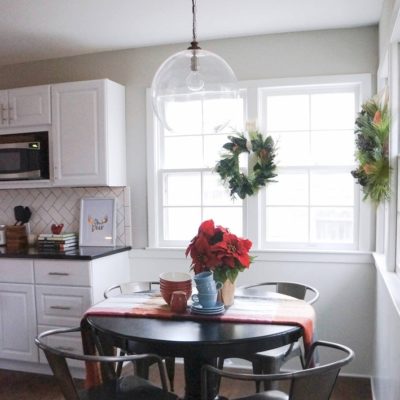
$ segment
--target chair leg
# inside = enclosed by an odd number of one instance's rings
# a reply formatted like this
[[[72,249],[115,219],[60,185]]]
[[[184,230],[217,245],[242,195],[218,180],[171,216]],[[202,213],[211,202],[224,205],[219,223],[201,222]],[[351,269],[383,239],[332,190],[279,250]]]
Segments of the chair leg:
[[[255,359],[252,360],[252,364],[253,374],[262,374],[263,370],[262,365],[262,363],[260,359],[255,358]],[[261,383],[260,381],[256,381],[255,383],[256,387],[256,393],[259,393],[260,391],[260,387]]]
[[[167,357],[166,356],[165,361],[166,366],[167,374],[170,384],[170,388],[173,393],[174,391],[174,386],[175,366],[175,358],[173,357]]]
[[[118,378],[120,377],[122,372],[123,362],[119,362],[118,364],[117,362],[116,375]],[[120,350],[119,352],[119,356],[125,356],[126,354],[127,353],[123,350]]]

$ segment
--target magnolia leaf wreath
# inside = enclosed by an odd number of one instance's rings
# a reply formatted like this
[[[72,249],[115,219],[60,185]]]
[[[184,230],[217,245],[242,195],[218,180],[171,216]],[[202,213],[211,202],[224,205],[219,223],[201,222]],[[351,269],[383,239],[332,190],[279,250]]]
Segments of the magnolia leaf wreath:
[[[355,132],[356,154],[355,154],[358,165],[357,169],[350,171],[352,175],[362,187],[364,195],[364,200],[369,197],[375,204],[390,198],[390,167],[388,154],[389,124],[390,120],[389,116],[387,96],[384,94],[381,96],[377,95],[365,102],[355,122],[356,126]]]
[[[221,160],[217,163],[215,169],[225,184],[227,184],[230,190],[230,196],[234,199],[236,195],[243,199],[247,196],[254,195],[258,190],[269,182],[274,182],[273,178],[277,176],[275,172],[276,166],[274,162],[276,149],[273,139],[269,136],[265,138],[259,131],[249,132],[249,141],[242,132],[228,137],[229,141],[222,146],[226,151],[223,155]],[[242,172],[239,167],[239,155],[246,152],[250,155],[249,164],[253,166],[247,175]]]

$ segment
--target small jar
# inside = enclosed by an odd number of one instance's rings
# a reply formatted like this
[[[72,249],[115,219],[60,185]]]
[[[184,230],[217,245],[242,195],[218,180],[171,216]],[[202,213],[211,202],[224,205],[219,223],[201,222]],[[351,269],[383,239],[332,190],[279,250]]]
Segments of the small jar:
[[[0,246],[5,246],[6,244],[6,225],[0,225]]]

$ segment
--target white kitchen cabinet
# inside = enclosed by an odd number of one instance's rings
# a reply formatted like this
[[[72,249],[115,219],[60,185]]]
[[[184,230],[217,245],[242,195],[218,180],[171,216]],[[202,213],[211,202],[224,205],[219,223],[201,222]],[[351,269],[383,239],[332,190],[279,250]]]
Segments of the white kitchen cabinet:
[[[52,123],[54,172],[55,186],[126,186],[125,107],[125,90],[123,86],[109,80],[93,80],[52,85]]]
[[[48,125],[51,123],[50,96],[50,85],[37,86],[20,88],[0,91],[0,134],[5,134],[10,133],[10,128],[28,127],[32,127],[40,125]]]
[[[102,300],[105,289],[115,284],[129,280],[129,264],[128,251],[88,260],[74,259],[63,260],[57,259],[16,259],[0,258],[0,368],[24,370],[34,372],[43,372],[47,366],[47,360],[40,353],[33,342],[38,333],[46,330],[64,327],[78,327],[85,311],[93,304]],[[71,335],[66,340],[56,344],[61,348],[70,348],[76,350],[80,348],[80,335]]]
[[[37,327],[33,278],[33,262],[30,260],[9,260],[11,263],[6,263],[0,262],[0,358],[36,362],[38,361],[38,351],[34,343],[33,339],[36,335]],[[11,274],[14,269],[14,275]]]

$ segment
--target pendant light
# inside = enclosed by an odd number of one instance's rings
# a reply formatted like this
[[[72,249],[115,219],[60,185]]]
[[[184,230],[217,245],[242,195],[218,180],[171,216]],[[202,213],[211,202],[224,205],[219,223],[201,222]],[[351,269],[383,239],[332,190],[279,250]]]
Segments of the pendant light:
[[[237,112],[237,100],[239,92],[237,80],[233,71],[223,58],[213,53],[200,48],[196,36],[196,0],[192,0],[192,41],[188,49],[177,53],[165,60],[156,73],[153,79],[151,90],[153,108],[159,120],[166,129],[174,133],[184,133],[193,132],[194,120],[199,121],[203,117],[207,120],[209,133],[219,132],[226,127]],[[208,115],[205,103],[210,99],[208,110],[213,109]],[[190,114],[194,109],[199,115]],[[216,103],[222,99],[222,103]],[[186,114],[186,110],[191,110]]]

